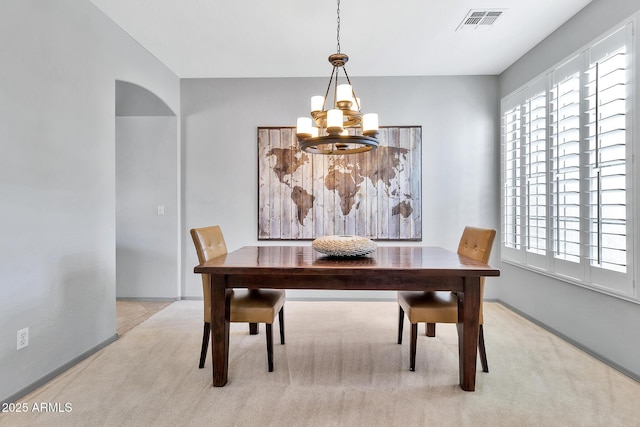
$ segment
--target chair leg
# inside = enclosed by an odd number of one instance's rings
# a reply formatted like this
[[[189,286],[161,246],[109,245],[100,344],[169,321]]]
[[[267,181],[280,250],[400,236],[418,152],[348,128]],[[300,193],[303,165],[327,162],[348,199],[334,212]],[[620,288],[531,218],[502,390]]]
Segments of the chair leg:
[[[272,324],[267,323],[266,326],[266,339],[267,345],[268,367],[268,371],[271,372],[273,371],[273,345],[272,328]]]
[[[250,335],[255,335],[259,334],[259,324],[257,323],[249,323],[249,331]]]
[[[208,346],[210,334],[210,323],[206,322],[204,322],[203,338],[202,343],[201,353],[200,357],[199,368],[203,368],[205,363],[207,350],[208,350]]]
[[[285,345],[284,321],[284,306],[282,306],[280,311],[279,312],[278,317],[279,315],[279,325],[280,337],[281,345]]]
[[[426,336],[431,337],[435,337],[436,335],[436,324],[434,323],[427,323],[426,322],[425,331]]]
[[[417,342],[418,327],[418,323],[412,323],[411,326],[410,350],[410,371],[415,371],[416,346]]]
[[[484,339],[483,328],[483,324],[479,325],[479,341],[478,346],[483,372],[489,372],[485,346]]]
[[[399,308],[399,314],[398,333],[398,338],[397,342],[398,344],[402,344],[403,327],[404,319],[404,311],[400,305]]]

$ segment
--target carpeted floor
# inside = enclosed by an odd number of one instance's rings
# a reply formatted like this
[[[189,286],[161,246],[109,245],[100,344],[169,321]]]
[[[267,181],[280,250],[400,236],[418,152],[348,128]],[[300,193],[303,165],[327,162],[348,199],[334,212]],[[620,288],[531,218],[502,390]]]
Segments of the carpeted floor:
[[[485,303],[485,336],[490,373],[478,372],[475,393],[463,392],[458,385],[457,337],[454,325],[438,325],[437,338],[427,338],[421,325],[415,373],[408,370],[408,328],[402,346],[396,344],[397,306],[395,302],[286,302],[286,345],[281,346],[276,336],[274,348],[275,372],[267,372],[264,326],[258,336],[249,336],[247,324],[231,324],[229,383],[225,388],[213,388],[210,354],[205,369],[197,369],[202,329],[202,301],[179,301],[160,311],[116,341],[18,402],[26,404],[27,413],[0,414],[0,426],[407,426],[640,426],[640,384],[612,369],[496,303]],[[45,403],[50,411],[36,412],[32,407]]]

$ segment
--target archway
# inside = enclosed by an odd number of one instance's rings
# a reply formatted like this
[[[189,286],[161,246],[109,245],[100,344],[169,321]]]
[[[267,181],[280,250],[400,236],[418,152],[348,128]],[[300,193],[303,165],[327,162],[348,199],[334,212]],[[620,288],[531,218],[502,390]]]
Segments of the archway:
[[[134,300],[174,300],[179,298],[180,289],[178,281],[179,263],[179,223],[177,139],[178,127],[176,114],[159,97],[139,85],[122,81],[116,81],[115,137],[116,153],[116,298]]]

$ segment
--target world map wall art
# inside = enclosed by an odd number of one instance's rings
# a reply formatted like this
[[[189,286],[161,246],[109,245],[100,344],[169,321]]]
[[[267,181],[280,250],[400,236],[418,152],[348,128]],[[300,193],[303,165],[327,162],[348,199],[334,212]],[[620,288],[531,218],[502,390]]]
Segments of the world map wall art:
[[[364,153],[344,155],[324,155],[307,153],[299,150],[294,127],[258,127],[258,240],[309,240],[328,235],[357,235],[376,240],[422,240],[421,163],[421,126],[401,126],[396,127],[381,127],[379,137],[380,144],[377,149]]]

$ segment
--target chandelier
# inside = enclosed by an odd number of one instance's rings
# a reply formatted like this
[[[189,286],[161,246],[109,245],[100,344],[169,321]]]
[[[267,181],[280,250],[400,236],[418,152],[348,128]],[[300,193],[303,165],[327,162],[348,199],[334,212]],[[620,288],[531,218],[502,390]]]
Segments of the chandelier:
[[[351,154],[365,152],[378,147],[378,115],[374,113],[362,114],[360,100],[356,95],[347,73],[345,65],[348,60],[348,56],[340,52],[340,0],[337,0],[337,53],[330,55],[328,59],[333,68],[325,96],[312,96],[310,117],[298,117],[296,133],[300,149],[309,153],[330,155],[335,154]],[[338,80],[341,69],[348,84],[339,84]],[[333,104],[331,108],[327,108],[327,101],[332,91]]]

